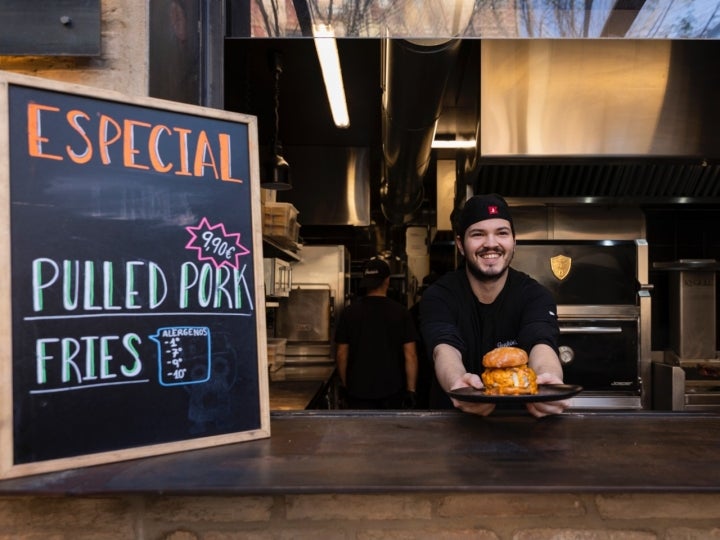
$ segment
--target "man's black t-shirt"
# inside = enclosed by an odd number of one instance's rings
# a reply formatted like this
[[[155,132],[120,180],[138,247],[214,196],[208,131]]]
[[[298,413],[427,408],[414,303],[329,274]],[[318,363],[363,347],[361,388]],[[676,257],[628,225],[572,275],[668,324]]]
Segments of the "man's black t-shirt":
[[[416,341],[418,336],[415,324],[408,310],[396,301],[385,296],[367,296],[358,299],[343,311],[338,322],[335,335],[335,342],[349,344],[349,351],[346,387],[350,395],[366,399],[384,398],[404,391],[406,382],[404,353],[403,348],[404,344]]]
[[[445,343],[453,346],[462,353],[463,362],[468,372],[480,374],[483,370],[482,356],[498,346],[517,346],[529,352],[535,344],[544,343],[556,349],[559,334],[556,303],[550,291],[526,274],[509,267],[506,285],[492,304],[481,304],[473,294],[464,268],[445,274],[423,294],[420,305],[421,319],[421,329],[430,359],[435,346]],[[452,407],[449,398],[440,392],[434,392],[436,399],[431,399],[433,407]]]

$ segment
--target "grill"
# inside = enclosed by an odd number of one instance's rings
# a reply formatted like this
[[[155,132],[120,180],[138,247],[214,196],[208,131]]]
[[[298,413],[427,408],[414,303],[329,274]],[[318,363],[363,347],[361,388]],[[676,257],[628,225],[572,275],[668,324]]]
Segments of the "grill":
[[[558,306],[560,356],[566,383],[583,385],[584,390],[573,399],[572,408],[633,409],[649,408],[651,404],[650,385],[651,356],[650,329],[651,306],[648,280],[648,246],[644,240],[519,240],[512,266],[531,275],[552,292]]]
[[[683,259],[668,263],[655,263],[654,269],[670,272],[670,300],[670,349],[663,352],[663,361],[653,363],[654,396],[653,408],[665,410],[720,410],[720,358],[716,350],[716,274],[720,266],[714,259]]]

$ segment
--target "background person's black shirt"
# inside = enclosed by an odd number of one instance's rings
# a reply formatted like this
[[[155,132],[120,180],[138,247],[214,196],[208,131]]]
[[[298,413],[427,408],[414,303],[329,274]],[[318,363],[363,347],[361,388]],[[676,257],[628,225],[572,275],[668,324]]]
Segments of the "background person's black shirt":
[[[408,310],[402,305],[391,298],[380,296],[366,296],[358,299],[343,310],[336,329],[335,342],[349,344],[346,387],[348,394],[365,399],[375,399],[387,397],[406,390],[405,359],[403,349],[405,343],[414,342],[419,338],[414,322]]]

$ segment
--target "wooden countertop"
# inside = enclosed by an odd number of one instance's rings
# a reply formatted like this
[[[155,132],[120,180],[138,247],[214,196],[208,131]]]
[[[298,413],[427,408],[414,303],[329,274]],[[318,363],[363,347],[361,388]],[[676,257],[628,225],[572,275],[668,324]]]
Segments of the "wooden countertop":
[[[571,413],[537,420],[525,413],[494,414],[485,419],[457,412],[376,412],[309,411],[298,413],[272,413],[270,438],[198,450],[9,480],[0,482],[0,494],[99,494],[142,493],[236,495],[243,494],[440,492],[720,492],[720,415],[708,413]]]

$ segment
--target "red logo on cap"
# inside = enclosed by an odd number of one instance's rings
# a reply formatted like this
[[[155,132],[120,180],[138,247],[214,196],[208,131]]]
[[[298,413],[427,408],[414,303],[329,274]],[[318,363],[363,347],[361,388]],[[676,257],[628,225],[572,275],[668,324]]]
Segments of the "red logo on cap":
[[[488,206],[488,214],[490,215],[494,215],[499,214],[499,211],[498,206],[493,205],[489,205],[491,206]]]

